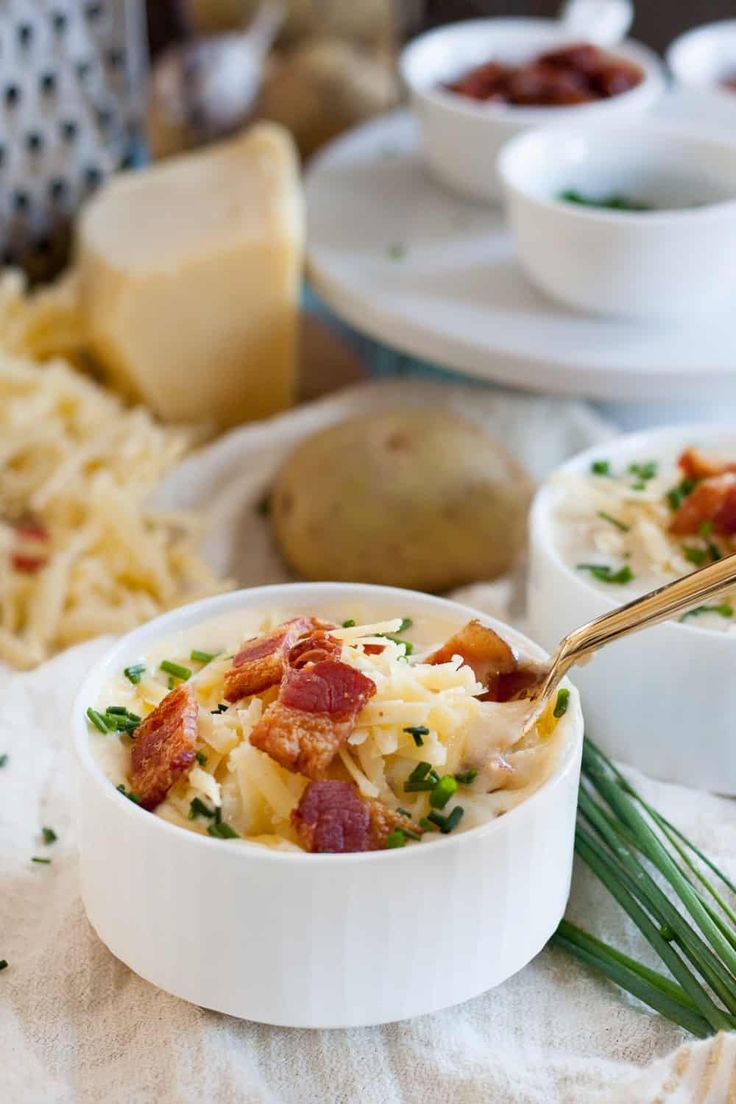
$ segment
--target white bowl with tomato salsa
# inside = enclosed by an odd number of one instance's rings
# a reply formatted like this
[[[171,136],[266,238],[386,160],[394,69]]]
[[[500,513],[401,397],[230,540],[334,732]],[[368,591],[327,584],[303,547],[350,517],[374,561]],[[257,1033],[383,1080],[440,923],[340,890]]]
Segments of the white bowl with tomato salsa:
[[[502,193],[496,170],[496,158],[505,141],[526,129],[563,121],[589,121],[598,126],[648,110],[664,90],[663,67],[654,52],[631,40],[603,50],[588,42],[581,42],[579,30],[574,31],[559,20],[528,18],[490,18],[458,22],[426,32],[408,44],[401,56],[399,68],[419,124],[423,154],[431,172],[442,184],[467,197],[499,203]]]
[[[291,584],[235,592],[176,610],[125,636],[89,674],[75,706],[74,731],[80,778],[79,835],[82,897],[90,922],[109,949],[142,977],[184,1000],[242,1018],[292,1027],[345,1027],[383,1023],[434,1011],[478,995],[518,971],[541,950],[564,914],[570,883],[583,722],[576,690],[567,684],[532,739],[516,747],[498,718],[522,717],[526,708],[478,657],[488,643],[512,659],[504,669],[516,687],[522,671],[532,671],[545,654],[520,634],[462,605],[420,593],[356,584]],[[353,764],[348,774],[337,758],[313,773],[307,760],[292,761],[289,741],[270,744],[262,726],[294,709],[297,684],[332,677],[337,666],[377,686],[371,702],[365,694],[342,734],[339,755]],[[384,785],[375,799],[361,770],[380,782],[359,749],[373,741],[385,755],[386,774],[398,796]],[[473,715],[485,719],[457,743],[441,736],[463,699]],[[370,809],[365,831],[392,829],[378,840],[342,818],[342,798]],[[256,712],[261,734],[230,752],[243,726]],[[238,780],[247,808],[233,801],[230,776],[253,763]],[[332,787],[324,824],[310,821],[327,787]],[[428,709],[424,724],[406,725],[402,710]],[[200,787],[188,817],[177,811],[192,786]],[[186,712],[195,701],[199,716],[189,742]],[[485,744],[504,730],[507,743],[499,754]],[[248,640],[230,655],[233,624]],[[280,819],[272,813],[285,796],[296,805]],[[249,782],[256,778],[267,787],[254,801]],[[437,703],[434,687],[455,686]],[[367,620],[376,632],[368,641],[360,628]],[[393,619],[401,634],[378,631]],[[409,689],[401,700],[394,689],[404,683]],[[463,644],[470,625],[473,648]],[[246,830],[253,815],[261,826]]]
[[[736,426],[686,425],[632,434],[579,454],[556,471],[540,489],[532,506],[530,529],[531,553],[528,599],[530,632],[549,649],[572,629],[674,579],[736,551]],[[586,725],[592,737],[612,755],[660,779],[736,796],[736,743],[733,738],[733,719],[736,709],[736,592],[616,643],[574,673],[585,702]]]

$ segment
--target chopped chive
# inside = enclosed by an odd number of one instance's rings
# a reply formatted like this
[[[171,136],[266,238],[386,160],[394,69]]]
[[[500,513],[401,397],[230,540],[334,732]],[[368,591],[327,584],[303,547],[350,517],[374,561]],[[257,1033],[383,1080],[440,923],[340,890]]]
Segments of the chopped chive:
[[[734,609],[728,602],[716,605],[703,605],[685,612],[679,619],[680,622],[684,621],[691,617],[712,613],[728,619],[734,615]]]
[[[422,760],[412,771],[408,777],[408,782],[416,782],[425,779],[432,769],[431,763]]]
[[[704,564],[707,558],[708,552],[704,549],[693,547],[683,546],[683,554],[685,559],[696,566],[700,566]]]
[[[708,545],[708,551],[711,557],[712,562],[718,562],[722,557],[721,553],[718,547],[711,541]]]
[[[597,516],[613,525],[622,532],[630,532],[630,526],[609,514],[604,511],[598,511]]]
[[[461,806],[455,806],[447,817],[446,826],[444,830],[447,833],[451,832],[458,825],[464,814],[464,808]]]
[[[425,791],[430,792],[434,790],[436,783],[430,779],[423,780],[414,782],[410,781],[406,781],[403,788],[405,793],[423,792]]]
[[[52,861],[50,858],[35,856],[31,858],[31,862],[37,864],[50,865]]]
[[[240,838],[238,833],[232,827],[226,823],[221,821],[217,821],[208,825],[207,831],[211,836],[222,839],[231,839]]]
[[[385,848],[387,849],[400,848],[405,846],[406,842],[406,838],[403,832],[399,829],[395,829],[387,835],[385,842]]]
[[[447,817],[439,812],[433,811],[428,814],[426,819],[429,823],[443,831],[446,827],[447,823]]]
[[[419,821],[419,826],[428,831],[436,831],[437,829],[436,825],[430,821],[429,817],[422,817]]]
[[[160,669],[170,675],[181,680],[186,681],[191,677],[192,673],[191,669],[169,660],[163,660],[160,664]]]
[[[553,712],[553,717],[558,719],[564,716],[568,710],[570,694],[570,690],[566,688],[561,688],[558,692]]]
[[[207,761],[207,754],[202,750],[198,750],[195,754],[196,761],[200,766],[204,766]]]
[[[611,474],[611,467],[610,460],[594,460],[591,465],[591,472],[594,474],[607,476]]]
[[[422,747],[424,742],[423,737],[429,734],[430,730],[427,726],[421,725],[416,726],[408,726],[403,729],[404,732],[412,736],[415,744],[418,747]]]
[[[407,617],[403,617],[401,621],[398,632],[401,633],[408,631],[413,625],[413,620]]]
[[[140,797],[133,792],[126,789],[125,785],[122,783],[116,787],[116,790],[133,803],[139,805],[140,803]]]
[[[173,690],[176,685],[176,681],[173,675],[169,675],[167,682],[167,687],[169,691]]]
[[[51,827],[42,827],[42,835],[44,843],[48,845],[52,844],[57,841],[58,837],[56,832]]]
[[[205,817],[211,819],[216,817],[216,809],[211,808],[204,803],[199,797],[194,797],[191,802],[188,815],[188,819],[192,820],[199,816]]]
[[[8,761],[9,757],[7,753],[2,753],[4,754],[0,754],[0,769],[6,766]]]
[[[107,733],[111,730],[104,718],[98,711],[91,707],[86,710],[86,715],[91,723],[102,733]]]
[[[228,703],[219,703],[216,709],[210,711],[213,714],[220,714],[225,712],[229,708]]]
[[[193,649],[190,654],[190,660],[206,664],[212,661],[220,653],[210,653],[196,649]]]
[[[125,716],[127,715],[127,711],[126,707],[122,706],[108,706],[105,712],[108,714]]]
[[[420,833],[414,832],[408,829],[403,827],[399,827],[398,830],[402,833],[409,839],[416,841],[420,841],[422,837]]]
[[[403,639],[396,633],[381,633],[377,635],[390,640],[398,645],[403,645],[405,649],[405,656],[409,656],[413,654],[413,649],[414,647],[412,643]]]
[[[4,970],[4,969],[8,968],[8,963],[6,959],[0,959],[0,971]]]
[[[681,481],[678,485],[670,489],[666,494],[667,502],[672,510],[676,511],[687,496],[691,494],[697,484],[695,480],[687,478]]]
[[[633,463],[629,464],[628,469],[629,473],[635,476],[640,481],[645,483],[656,477],[658,470],[658,465],[654,460],[641,463]]]
[[[350,628],[354,627],[358,624],[355,619],[348,619],[342,622],[342,628]]]
[[[628,563],[615,572],[609,565],[586,564],[582,563],[576,565],[577,570],[588,571],[599,581],[611,584],[624,584],[633,580],[634,575]]]
[[[471,769],[464,772],[456,773],[454,776],[455,780],[460,784],[470,784],[477,778],[479,771],[476,769]]]
[[[698,532],[700,536],[705,538],[711,535],[713,528],[713,524],[714,524],[712,520],[707,520],[702,522],[698,529]]]
[[[405,809],[401,807],[397,807],[397,812],[402,815],[410,819],[412,818],[412,813]]]
[[[123,672],[126,678],[133,684],[138,684],[146,671],[146,665],[142,663],[126,667]]]
[[[430,794],[429,801],[430,805],[435,809],[443,809],[447,803],[457,790],[458,784],[453,775],[443,775],[436,784]]]

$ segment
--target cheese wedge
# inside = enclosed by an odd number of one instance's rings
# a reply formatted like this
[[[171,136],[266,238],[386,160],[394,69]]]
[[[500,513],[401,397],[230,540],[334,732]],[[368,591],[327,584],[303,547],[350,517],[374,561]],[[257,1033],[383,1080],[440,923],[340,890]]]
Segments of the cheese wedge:
[[[296,152],[288,131],[274,124],[259,124],[238,136],[201,151],[114,178],[85,208],[80,223],[77,249],[82,311],[91,348],[113,384],[169,421],[212,422],[223,427],[267,416],[292,404],[295,389],[298,300],[303,251],[304,218]]]

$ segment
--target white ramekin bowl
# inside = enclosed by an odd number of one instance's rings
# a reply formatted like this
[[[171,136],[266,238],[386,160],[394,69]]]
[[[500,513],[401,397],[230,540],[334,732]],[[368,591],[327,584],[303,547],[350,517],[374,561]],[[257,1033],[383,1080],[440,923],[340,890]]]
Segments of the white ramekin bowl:
[[[587,733],[611,755],[637,767],[656,778],[736,796],[736,741],[733,734],[733,719],[736,714],[736,633],[699,628],[695,621],[683,623],[669,621],[611,645],[572,674],[583,698]],[[565,492],[558,479],[561,473],[586,473],[594,460],[605,458],[616,467],[632,462],[671,456],[691,444],[732,456],[736,451],[736,426],[691,425],[664,428],[625,436],[579,454],[556,471],[537,493],[531,512],[528,617],[531,634],[550,651],[571,630],[615,608],[622,600],[612,586],[610,595],[566,563],[555,543],[554,516]]]
[[[733,125],[736,120],[736,91],[721,87],[720,81],[726,77],[736,77],[736,19],[728,19],[696,27],[675,39],[666,52],[666,61],[678,90],[685,94],[688,108],[701,108],[703,117],[714,123]]]
[[[498,163],[506,194],[509,219],[519,260],[532,282],[555,299],[582,311],[637,317],[670,317],[714,308],[736,295],[736,144],[686,133],[666,125],[639,122],[625,126],[546,128],[514,138],[501,153]],[[628,198],[665,208],[641,213],[589,207],[558,199],[566,189],[596,196],[621,193]]]
[[[424,159],[437,180],[466,197],[495,202],[501,199],[501,189],[496,173],[496,158],[504,142],[523,130],[565,120],[590,121],[599,126],[649,109],[664,89],[663,69],[656,55],[640,44],[629,41],[610,48],[612,53],[638,65],[645,75],[640,85],[618,96],[588,104],[559,107],[530,107],[476,102],[441,87],[473,67],[493,59],[515,63],[528,61],[545,51],[580,41],[580,32],[574,33],[559,20],[524,18],[492,18],[460,22],[429,31],[409,43],[400,57],[400,72],[410,94],[410,102],[418,120]]]
[[[123,638],[89,675],[78,697],[73,721],[80,778],[79,835],[82,898],[90,922],[109,949],[139,975],[168,992],[207,1008],[269,1024],[298,1027],[345,1027],[394,1021],[453,1005],[493,987],[523,967],[542,949],[562,917],[569,892],[583,720],[575,690],[563,724],[563,750],[550,778],[529,799],[495,821],[449,838],[402,850],[344,855],[315,855],[272,851],[248,842],[217,840],[181,829],[137,807],[116,791],[93,759],[84,712],[113,675],[163,638],[228,611],[276,608],[329,614],[348,600],[369,602],[382,616],[433,614],[462,621],[478,613],[466,607],[416,592],[349,584],[294,584],[253,589],[213,598],[166,614]],[[482,618],[531,655],[541,658],[544,653],[514,631]]]

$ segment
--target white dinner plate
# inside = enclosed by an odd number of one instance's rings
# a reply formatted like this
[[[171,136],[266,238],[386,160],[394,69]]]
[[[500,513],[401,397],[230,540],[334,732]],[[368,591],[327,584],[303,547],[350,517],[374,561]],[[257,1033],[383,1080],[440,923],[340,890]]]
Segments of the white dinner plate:
[[[359,127],[331,144],[311,163],[306,179],[308,222],[308,272],[313,287],[333,311],[358,330],[405,353],[487,380],[528,389],[616,402],[685,400],[703,402],[736,401],[736,309],[669,322],[641,322],[584,315],[557,305],[532,287],[514,259],[511,239],[499,210],[457,198],[434,182],[423,167],[413,121],[407,111],[397,111]]]

